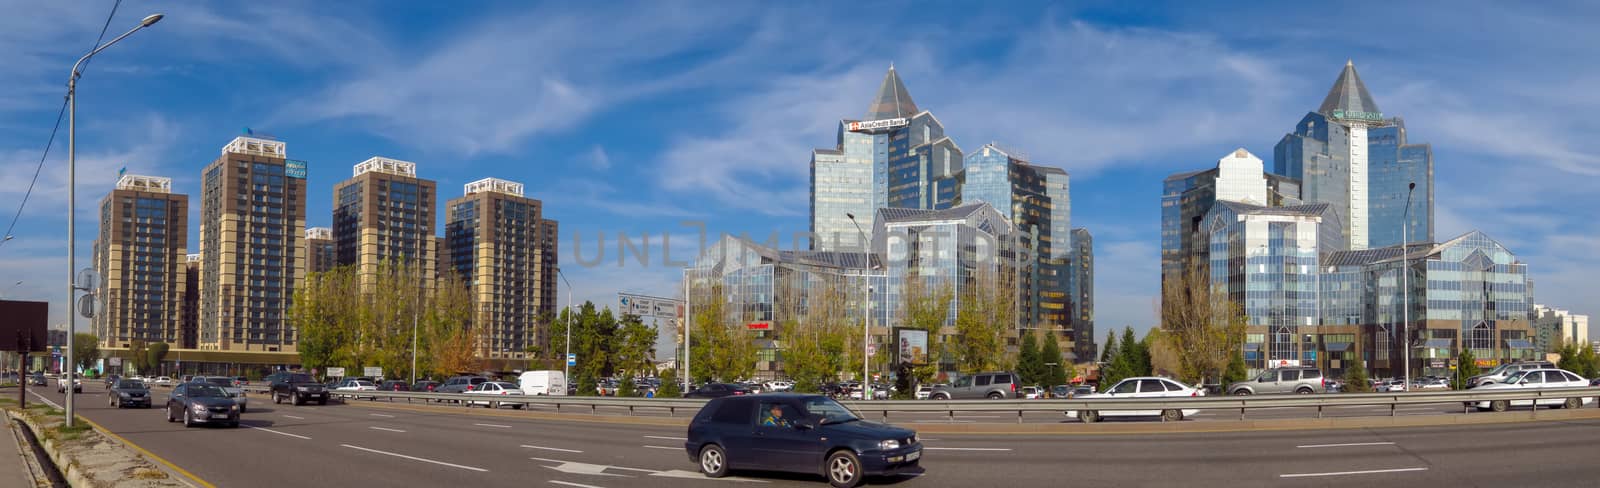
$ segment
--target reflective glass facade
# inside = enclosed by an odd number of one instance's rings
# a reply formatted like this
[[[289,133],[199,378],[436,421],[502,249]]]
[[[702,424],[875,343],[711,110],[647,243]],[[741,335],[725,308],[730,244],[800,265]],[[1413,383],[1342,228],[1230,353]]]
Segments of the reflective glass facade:
[[[1341,248],[1342,233],[1327,204],[1275,208],[1223,201],[1215,205],[1205,220],[1210,236],[1209,268],[1213,289],[1242,304],[1252,332],[1264,334],[1265,342],[1257,345],[1254,368],[1267,366],[1262,361],[1315,361],[1316,348],[1305,343],[1302,335],[1319,333],[1320,251]]]
[[[812,249],[821,250],[858,250],[867,248],[860,235],[871,230],[878,185],[874,175],[876,135],[847,131],[847,121],[839,126],[837,147],[833,149],[819,149],[813,151],[811,164],[810,181]],[[860,225],[860,232],[846,215],[855,215]]]
[[[1370,179],[1369,184],[1370,212],[1369,247],[1382,247],[1401,244],[1404,237],[1413,242],[1433,242],[1433,162],[1430,144],[1407,144],[1404,120],[1395,118],[1390,126],[1373,128],[1368,130]],[[1416,182],[1408,217],[1405,208],[1408,190],[1408,183]],[[1409,225],[1406,236],[1401,235],[1405,225]]]

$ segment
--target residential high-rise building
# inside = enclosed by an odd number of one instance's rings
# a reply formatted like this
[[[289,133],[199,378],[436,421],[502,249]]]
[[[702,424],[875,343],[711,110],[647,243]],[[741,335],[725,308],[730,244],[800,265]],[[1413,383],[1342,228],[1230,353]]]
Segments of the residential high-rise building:
[[[204,168],[200,226],[201,275],[198,349],[279,352],[293,352],[297,338],[287,316],[293,294],[305,272],[306,260],[302,252],[305,221],[306,163],[287,159],[285,142],[241,135],[222,148],[221,156]]]
[[[332,229],[327,227],[311,227],[306,229],[305,236],[307,267],[308,274],[326,272],[337,266],[337,253]]]
[[[372,157],[354,166],[352,178],[339,183],[335,187],[333,238],[338,266],[355,266],[364,287],[373,283],[382,264],[413,266],[418,271],[422,283],[432,283],[436,269],[434,244],[435,212],[437,195],[435,182],[417,177],[415,163],[380,157]]]
[[[179,342],[173,346],[184,349],[196,349],[199,335],[199,307],[200,297],[199,288],[201,281],[201,269],[203,260],[200,254],[187,254],[185,258],[185,268],[186,280],[183,294],[184,310],[183,323]]]
[[[1402,120],[1385,118],[1361,80],[1352,63],[1347,63],[1317,111],[1307,114],[1275,147],[1273,172],[1301,180],[1303,201],[1330,204],[1343,222],[1350,249],[1357,250],[1400,243],[1402,225],[1408,225],[1412,240],[1431,241],[1433,237],[1433,192],[1431,148],[1425,144],[1408,144]],[[1403,222],[1407,193],[1411,182],[1419,187],[1413,196],[1410,223]]]
[[[1094,361],[1098,358],[1096,345],[1094,341],[1096,337],[1094,321],[1094,270],[1093,237],[1087,228],[1077,228],[1072,230],[1071,284],[1073,311],[1072,329],[1075,339],[1073,351],[1078,362]]]
[[[100,276],[97,293],[103,306],[93,316],[93,329],[102,347],[129,347],[134,341],[179,343],[185,320],[184,293],[188,278],[185,267],[188,214],[188,195],[172,193],[171,178],[125,175],[119,179],[114,189],[101,200],[99,233],[94,246],[94,266]]]
[[[542,218],[542,202],[523,196],[523,184],[495,178],[487,178],[465,184],[463,196],[448,201],[445,240],[448,251],[449,270],[466,282],[474,301],[476,311],[472,324],[483,332],[483,356],[492,359],[515,359],[532,357],[527,348],[541,344],[539,318],[554,308],[543,308],[554,303],[543,295],[553,286],[545,283],[555,272],[546,270],[543,249],[556,243],[556,236],[544,234],[557,228],[554,222]]]
[[[1162,201],[1162,285],[1164,290],[1167,282],[1180,276],[1183,270],[1192,266],[1197,267],[1201,276],[1205,276],[1209,258],[1207,227],[1201,223],[1217,201],[1232,201],[1272,207],[1300,205],[1300,182],[1295,179],[1264,172],[1264,163],[1243,148],[1239,148],[1220,159],[1216,168],[1171,175],[1165,179]]]
[[[1578,344],[1584,346],[1590,346],[1589,319],[1588,315],[1573,314],[1566,310],[1556,309],[1540,304],[1535,304],[1533,310],[1533,326],[1536,333],[1536,351],[1555,352],[1560,344]]]
[[[845,119],[840,122],[838,141],[834,148],[813,150],[811,166],[811,218],[812,248],[818,250],[865,249],[859,235],[871,232],[875,224],[867,220],[880,208],[936,209],[954,206],[958,197],[955,175],[961,168],[963,158],[960,148],[944,134],[942,123],[930,112],[918,108],[892,65],[862,120]],[[860,232],[846,215],[854,215],[860,220]]]
[[[557,221],[549,219],[541,219],[539,232],[540,244],[540,264],[538,278],[538,282],[542,288],[540,310],[545,311],[555,311],[558,307],[557,303],[559,279],[559,225]]]

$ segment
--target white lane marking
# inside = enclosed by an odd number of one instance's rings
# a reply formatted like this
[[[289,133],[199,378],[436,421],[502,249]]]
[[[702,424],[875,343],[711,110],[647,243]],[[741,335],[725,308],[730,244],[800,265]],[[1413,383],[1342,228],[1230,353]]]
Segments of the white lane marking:
[[[379,430],[400,433],[404,433],[407,431],[403,430],[380,427],[370,426],[369,429]]]
[[[304,419],[306,418],[297,416],[289,415],[282,415],[285,417],[293,419],[302,420],[306,420]]]
[[[657,436],[645,435],[644,438],[666,440],[682,440],[686,441],[688,439],[685,437]]]
[[[1347,475],[1372,474],[1425,471],[1429,469],[1425,467],[1417,467],[1413,468],[1404,468],[1356,471],[1316,473],[1281,474],[1279,478],[1323,477]]]
[[[923,450],[933,450],[956,451],[1012,451],[1012,448],[968,448],[946,447],[924,447]]]
[[[392,415],[375,413],[372,413],[368,415],[379,417],[389,418],[393,418],[396,416]]]
[[[479,472],[487,472],[487,469],[450,463],[384,451],[357,446],[346,444],[341,444],[341,446],[354,449],[417,461]]]
[[[1353,443],[1331,444],[1303,445],[1295,446],[1298,448],[1318,448],[1341,447],[1366,446],[1395,445],[1395,442],[1368,442],[1366,443]]]
[[[656,446],[650,445],[644,445],[641,447],[648,448],[658,449],[671,450],[680,450],[684,448],[679,447]]]
[[[57,409],[65,409],[62,406],[54,402],[33,390],[29,390],[29,393],[33,394],[37,398],[47,404]]]
[[[555,466],[543,466],[549,469],[567,473],[616,477],[630,477],[622,474],[605,472],[609,470],[617,470],[644,473],[649,476],[675,478],[710,479],[698,472],[679,470],[660,471],[648,469],[606,465],[602,465],[533,457],[529,457],[530,460],[559,464]],[[742,478],[738,477],[727,477],[715,479],[719,481],[767,483],[767,481]]]
[[[264,431],[285,436],[297,438],[304,440],[310,440],[310,437],[264,428],[247,425],[243,425],[243,427]]]
[[[574,487],[579,488],[604,488],[598,486],[569,482],[557,480],[548,480],[550,483],[555,484]]]
[[[520,447],[526,448],[552,451],[574,453],[583,453],[584,451],[579,450],[565,449],[559,448],[547,447],[528,445],[521,445]]]
[[[511,428],[511,426],[507,425],[493,424],[477,423],[472,424],[478,426],[488,427],[503,428]]]

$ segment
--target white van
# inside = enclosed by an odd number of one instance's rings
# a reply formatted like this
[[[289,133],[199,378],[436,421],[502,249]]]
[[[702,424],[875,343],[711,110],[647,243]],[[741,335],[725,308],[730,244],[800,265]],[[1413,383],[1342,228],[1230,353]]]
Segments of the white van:
[[[525,395],[544,395],[563,396],[567,394],[567,384],[563,371],[546,370],[542,371],[525,371],[519,377],[519,385]]]

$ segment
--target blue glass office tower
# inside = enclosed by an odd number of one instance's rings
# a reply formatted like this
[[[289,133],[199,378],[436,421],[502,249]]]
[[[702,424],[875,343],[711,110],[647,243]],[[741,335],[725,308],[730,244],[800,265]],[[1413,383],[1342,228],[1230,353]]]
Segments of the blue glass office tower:
[[[984,202],[991,205],[1014,224],[1025,249],[1033,250],[1030,263],[1023,264],[1022,316],[1026,327],[1051,329],[1060,338],[1093,342],[1091,337],[1074,336],[1071,327],[1073,316],[1069,263],[1072,252],[1069,175],[1059,168],[1034,165],[1023,158],[992,143],[967,156],[964,167],[958,175],[961,192],[959,200],[962,205]]]
[[[1348,61],[1318,110],[1307,114],[1275,147],[1273,172],[1302,180],[1302,197],[1306,202],[1329,203],[1343,223],[1349,248],[1356,250],[1400,243],[1401,225],[1410,225],[1412,240],[1431,240],[1433,233],[1432,149],[1425,144],[1408,144],[1403,123],[1398,119],[1385,119],[1352,64]],[[1407,189],[1414,181],[1417,185],[1409,224],[1403,222]]]
[[[944,132],[942,124],[932,113],[918,108],[892,65],[862,120],[842,119],[839,129],[838,143],[834,148],[813,150],[811,165],[811,215],[812,249],[820,250],[864,249],[859,236],[872,230],[876,208],[942,209],[954,206],[959,198],[956,177],[962,166],[962,151]],[[862,232],[858,231],[846,214],[856,215]]]
[[[1247,364],[1254,369],[1316,363],[1317,358],[1316,337],[1320,332],[1321,253],[1343,248],[1343,232],[1329,204],[1311,204],[1289,207],[1269,207],[1229,201],[1218,201],[1204,219],[1209,235],[1209,271],[1212,290],[1243,306],[1248,322],[1244,353]]]

